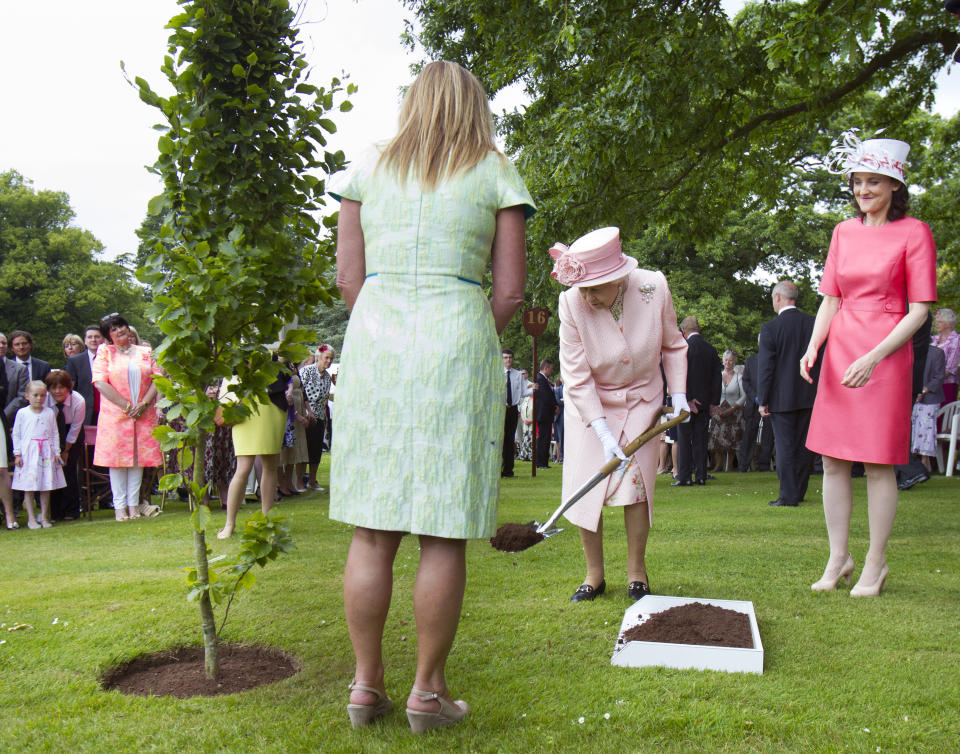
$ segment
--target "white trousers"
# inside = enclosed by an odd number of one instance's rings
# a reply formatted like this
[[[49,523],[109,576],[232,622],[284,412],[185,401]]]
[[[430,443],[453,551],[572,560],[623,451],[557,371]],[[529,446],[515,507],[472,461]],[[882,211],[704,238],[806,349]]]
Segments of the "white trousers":
[[[139,495],[143,472],[143,467],[133,467],[129,468],[109,468],[111,490],[113,495],[114,509],[126,508],[137,508],[139,504]]]

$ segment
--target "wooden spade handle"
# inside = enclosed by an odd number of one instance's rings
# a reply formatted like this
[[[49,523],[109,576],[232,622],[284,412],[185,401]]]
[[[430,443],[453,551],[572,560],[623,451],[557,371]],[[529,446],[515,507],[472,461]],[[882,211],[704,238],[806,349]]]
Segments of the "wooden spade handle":
[[[686,420],[690,414],[686,411],[681,411],[679,415],[660,424],[661,416],[668,414],[673,410],[669,407],[661,406],[649,427],[641,434],[621,449],[629,459],[643,445],[658,434],[671,428]],[[616,469],[622,462],[618,457],[614,457],[600,468],[601,476],[606,476]]]

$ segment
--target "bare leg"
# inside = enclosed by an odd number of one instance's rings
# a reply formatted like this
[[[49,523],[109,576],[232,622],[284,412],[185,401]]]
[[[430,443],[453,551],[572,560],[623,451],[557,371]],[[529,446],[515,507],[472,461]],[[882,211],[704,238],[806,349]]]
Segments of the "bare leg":
[[[870,537],[870,545],[860,577],[861,582],[868,585],[874,584],[878,580],[881,570],[886,565],[885,556],[887,542],[892,531],[898,503],[898,493],[896,485],[895,473],[892,466],[884,465],[865,464],[867,480],[868,514]]]
[[[604,578],[603,542],[602,541],[603,523],[602,516],[598,522],[597,532],[593,532],[580,526],[579,530],[587,567],[587,573],[584,583],[597,588]]]
[[[265,514],[273,507],[276,496],[279,454],[258,456],[262,465],[260,481],[261,507],[262,512]]]
[[[851,462],[823,455],[823,504],[830,549],[830,557],[823,576],[839,573],[847,561],[849,542],[849,531],[852,503]]]
[[[307,463],[303,462],[296,465],[294,479],[294,489],[303,491],[303,477],[307,472]]]
[[[317,472],[319,467],[319,463],[312,463],[308,465],[308,486],[312,486],[316,487],[319,486],[317,476]]]
[[[2,502],[7,525],[15,523],[15,518],[9,471],[5,468],[0,468],[0,499]]]
[[[624,518],[628,549],[628,557],[627,568],[628,582],[639,581],[649,584],[645,564],[645,551],[649,530],[649,521],[648,506],[646,502],[629,505],[624,507]]]
[[[664,442],[661,434],[661,438],[658,445],[658,466],[657,473],[660,473],[666,469],[666,465],[669,452],[669,448],[668,444]]]
[[[460,616],[466,580],[465,541],[420,535],[421,552],[414,594],[414,607],[417,629],[417,668],[414,688],[426,692],[434,692],[452,702],[445,680],[445,664],[454,640]],[[433,712],[441,710],[438,700],[423,701],[412,693],[406,702],[409,709]]]
[[[41,514],[41,523],[50,524],[50,491],[40,491],[39,493]]]
[[[675,442],[671,444],[672,477],[676,478],[678,465],[677,463],[678,453],[678,444]]]
[[[30,491],[24,491],[23,506],[27,514],[28,520],[28,527],[32,528],[36,528],[37,524],[35,513],[34,492]]]
[[[232,535],[235,527],[237,514],[244,496],[248,477],[254,462],[254,456],[236,456],[236,470],[228,488],[226,521],[222,530],[218,533],[217,538],[223,539]]]
[[[393,563],[403,534],[356,527],[347,556],[343,585],[344,605],[348,629],[356,660],[354,682],[385,692],[382,652],[382,637],[392,595],[392,573]],[[377,699],[374,694],[356,689],[350,696],[350,702],[356,704],[374,704]]]

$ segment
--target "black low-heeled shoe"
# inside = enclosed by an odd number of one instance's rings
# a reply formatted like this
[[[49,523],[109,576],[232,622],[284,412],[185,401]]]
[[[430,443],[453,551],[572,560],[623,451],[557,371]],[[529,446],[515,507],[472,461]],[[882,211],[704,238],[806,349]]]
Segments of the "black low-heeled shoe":
[[[598,596],[604,593],[605,589],[605,580],[602,580],[599,585],[595,588],[587,584],[583,584],[578,588],[570,599],[571,602],[592,601]]]
[[[633,581],[628,584],[628,594],[631,599],[635,601],[640,599],[647,595],[651,595],[651,591],[647,583],[640,581]]]

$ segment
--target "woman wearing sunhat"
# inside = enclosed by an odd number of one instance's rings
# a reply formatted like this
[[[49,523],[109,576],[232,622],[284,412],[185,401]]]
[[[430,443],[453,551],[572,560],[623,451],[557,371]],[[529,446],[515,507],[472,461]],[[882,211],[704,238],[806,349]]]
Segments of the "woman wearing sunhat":
[[[648,443],[628,460],[620,449],[650,426],[664,402],[661,361],[675,412],[688,409],[685,393],[687,344],[679,331],[668,284],[662,272],[638,269],[636,259],[623,255],[617,227],[598,229],[575,241],[569,248],[557,243],[549,252],[556,262],[551,276],[570,288],[559,297],[561,374],[564,382],[564,459],[562,495],[565,500],[593,476],[602,465],[616,455],[624,461],[620,469],[601,482],[566,513],[566,518],[579,527],[587,568],[586,577],[570,601],[592,600],[605,590],[601,513],[604,506],[623,506],[628,549],[627,579],[630,598],[638,599],[650,593],[645,563],[645,546],[652,517],[657,461],[656,444]]]
[[[809,374],[828,335],[806,446],[824,457],[823,502],[831,554],[821,579],[810,587],[815,591],[834,590],[842,577],[849,581],[856,564],[848,549],[852,496],[850,468],[853,461],[862,461],[866,468],[870,544],[858,582],[851,591],[851,596],[878,596],[889,573],[884,556],[897,508],[897,487],[893,465],[906,463],[909,455],[912,370],[911,337],[926,320],[931,301],[936,300],[936,252],[929,226],[906,215],[909,201],[904,172],[909,145],[893,139],[860,140],[850,131],[831,153],[831,169],[844,175],[853,193],[856,217],[838,224],[834,230],[820,286],[823,296],[809,345],[800,363],[801,374],[809,381]]]

